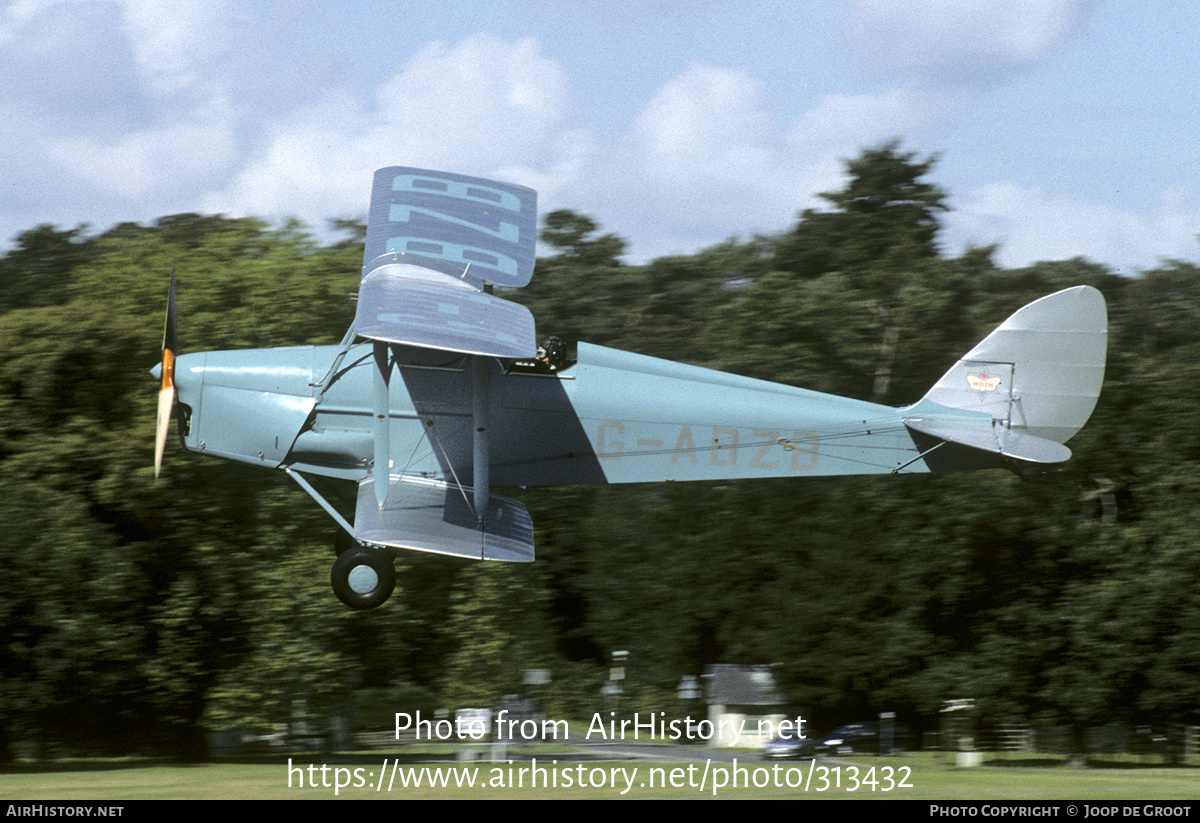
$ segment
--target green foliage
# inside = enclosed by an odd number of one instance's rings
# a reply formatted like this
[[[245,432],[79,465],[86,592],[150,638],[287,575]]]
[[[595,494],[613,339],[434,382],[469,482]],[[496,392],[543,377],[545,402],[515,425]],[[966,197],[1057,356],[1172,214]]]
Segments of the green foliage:
[[[444,662],[442,696],[452,708],[491,706],[506,694],[520,692],[523,669],[550,667],[549,639],[538,630],[537,622],[544,609],[546,593],[540,584],[538,567],[523,564],[479,563],[462,570],[457,578],[448,616],[448,632],[456,641],[456,647]]]
[[[543,218],[544,227],[539,236],[541,241],[558,250],[559,255],[583,267],[611,268],[618,264],[617,260],[624,252],[626,243],[614,234],[608,234],[598,237],[593,236],[598,229],[598,225],[590,218],[565,209],[552,211]]]
[[[940,226],[938,214],[947,210],[945,191],[921,179],[931,172],[935,159],[916,162],[914,154],[901,152],[898,140],[868,151],[845,164],[849,180],[844,190],[820,195],[835,209],[831,211],[804,210],[795,228],[776,245],[775,267],[809,280],[832,272],[854,276],[863,286],[872,285],[887,291],[912,268],[932,260],[937,255],[936,236]]]
[[[154,416],[153,383],[147,372],[158,359],[167,280],[172,266],[180,266],[185,348],[299,342],[313,318],[333,327],[330,292],[353,288],[344,250],[322,251],[294,227],[272,230],[260,222],[189,215],[163,219],[153,228],[125,226],[88,242],[83,260],[74,241],[57,243],[60,260],[40,259],[42,269],[71,272],[61,302],[15,308],[0,315],[0,342],[11,355],[0,362],[0,453],[7,492],[2,499],[3,551],[6,653],[0,710],[11,735],[42,737],[79,751],[126,751],[144,745],[189,756],[203,750],[201,717],[234,717],[251,727],[285,715],[285,696],[312,687],[329,704],[346,663],[337,639],[321,639],[331,619],[296,608],[296,602],[324,604],[326,567],[313,542],[313,514],[301,499],[270,496],[277,479],[233,467],[180,461],[169,464],[163,483],[152,482],[150,442]],[[28,256],[24,248],[4,262],[24,266]],[[294,551],[301,565],[279,563]],[[320,588],[321,598],[296,586]]]
[[[92,243],[83,235],[84,227],[61,231],[52,226],[45,224],[21,233],[15,238],[15,247],[0,260],[0,313],[15,309],[58,305],[66,300],[74,269],[90,256]]]

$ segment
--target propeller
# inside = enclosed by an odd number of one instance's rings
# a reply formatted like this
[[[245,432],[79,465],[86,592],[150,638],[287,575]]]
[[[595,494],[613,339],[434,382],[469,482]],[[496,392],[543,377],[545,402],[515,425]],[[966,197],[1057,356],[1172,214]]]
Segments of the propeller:
[[[161,383],[158,400],[155,451],[155,479],[160,475],[163,457],[175,395],[175,386],[174,379],[177,342],[176,281],[173,269],[168,296],[168,303],[163,342]]]

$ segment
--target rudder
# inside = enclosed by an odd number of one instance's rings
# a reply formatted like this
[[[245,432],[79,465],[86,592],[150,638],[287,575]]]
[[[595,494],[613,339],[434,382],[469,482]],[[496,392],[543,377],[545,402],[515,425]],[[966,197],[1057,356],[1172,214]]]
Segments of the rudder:
[[[1107,316],[1105,300],[1099,291],[1089,286],[1077,286],[1043,297],[1019,309],[956,363],[910,411],[925,414],[935,411],[927,403],[955,409],[991,413],[993,425],[1063,444],[1082,428],[1096,406],[1104,375],[1107,344]]]

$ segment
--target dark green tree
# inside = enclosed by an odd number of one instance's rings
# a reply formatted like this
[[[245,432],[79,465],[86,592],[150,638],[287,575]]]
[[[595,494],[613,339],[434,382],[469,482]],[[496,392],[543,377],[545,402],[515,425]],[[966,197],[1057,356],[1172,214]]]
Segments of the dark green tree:
[[[506,296],[527,306],[534,314],[539,335],[556,335],[566,340],[571,348],[580,340],[598,343],[612,342],[620,333],[626,311],[635,297],[632,285],[637,280],[620,259],[625,247],[624,241],[612,234],[598,235],[599,227],[592,219],[568,210],[557,210],[545,216],[540,240],[558,252],[552,256],[538,259],[534,276],[530,284]]]
[[[548,213],[543,219],[544,226],[539,235],[541,241],[557,250],[557,256],[586,267],[612,267],[619,264],[619,257],[625,252],[626,242],[612,233],[596,236],[599,226],[591,218],[566,209],[561,209]]]
[[[86,238],[84,225],[68,230],[61,230],[49,225],[42,225],[16,235],[14,248],[0,259],[0,313],[14,309],[55,305],[67,301],[72,273],[89,256],[91,239]]]
[[[828,211],[805,209],[793,230],[777,242],[774,267],[808,280],[834,271],[869,280],[872,269],[905,270],[938,256],[936,237],[940,227],[940,214],[947,210],[945,191],[924,179],[933,168],[936,157],[918,161],[915,154],[901,151],[899,141],[863,152],[858,158],[846,162],[847,184],[842,190],[819,195],[833,207]]]

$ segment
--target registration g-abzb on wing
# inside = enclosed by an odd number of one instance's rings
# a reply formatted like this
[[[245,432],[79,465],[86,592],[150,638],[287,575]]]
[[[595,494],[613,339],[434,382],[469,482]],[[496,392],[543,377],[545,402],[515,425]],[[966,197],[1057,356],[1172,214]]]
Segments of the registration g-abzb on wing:
[[[1106,303],[1098,291],[1085,285],[1050,294],[1018,310],[962,358],[915,405],[895,408],[580,343],[572,362],[556,340],[540,348],[530,311],[493,293],[493,286],[518,289],[533,276],[537,222],[535,192],[526,187],[435,171],[392,166],[375,172],[357,314],[341,345],[177,354],[175,288],[172,278],[163,356],[155,464],[158,473],[173,406],[185,450],[284,471],[354,539],[333,564],[332,585],[340,600],[355,608],[374,608],[391,596],[396,552],[410,550],[488,560],[531,561],[534,557],[533,525],[524,504],[491,491],[502,487],[952,471],[1066,461],[1072,452],[1064,445],[1087,421],[1097,401],[1104,375],[1107,333]],[[357,504],[351,521],[313,484],[314,476],[357,484]]]

